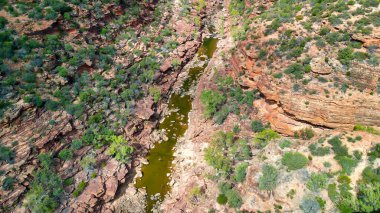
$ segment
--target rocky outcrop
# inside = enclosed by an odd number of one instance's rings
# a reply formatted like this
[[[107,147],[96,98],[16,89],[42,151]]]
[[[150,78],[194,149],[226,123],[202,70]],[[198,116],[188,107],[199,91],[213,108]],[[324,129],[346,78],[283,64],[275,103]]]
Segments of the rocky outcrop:
[[[359,92],[355,92],[351,95],[344,95],[340,97],[327,97],[321,94],[308,95],[292,92],[280,94],[281,87],[274,85],[269,77],[262,76],[257,83],[257,87],[267,101],[272,101],[275,103],[277,110],[271,110],[277,112],[272,116],[267,115],[273,123],[275,127],[285,126],[277,129],[281,132],[288,134],[291,132],[287,130],[285,132],[283,128],[287,125],[295,127],[289,129],[297,130],[296,125],[302,122],[308,123],[312,125],[330,128],[350,129],[356,124],[360,124],[372,126],[380,126],[380,100],[375,96],[364,96]],[[256,102],[259,111],[264,104],[262,102]]]
[[[34,110],[29,110],[23,111],[23,109],[14,118],[12,123],[1,123],[0,139],[2,146],[10,147],[15,154],[14,164],[0,164],[0,170],[5,172],[4,176],[0,176],[1,183],[6,176],[15,177],[17,181],[14,185],[14,189],[10,191],[4,191],[1,187],[0,192],[0,204],[5,205],[9,205],[15,203],[18,199],[26,190],[30,180],[29,178],[38,167],[36,159],[36,155],[40,152],[49,152],[54,153],[61,149],[62,145],[58,143],[51,143],[55,140],[70,133],[73,129],[73,128],[70,122],[71,116],[65,112],[61,111],[53,112],[38,112]]]

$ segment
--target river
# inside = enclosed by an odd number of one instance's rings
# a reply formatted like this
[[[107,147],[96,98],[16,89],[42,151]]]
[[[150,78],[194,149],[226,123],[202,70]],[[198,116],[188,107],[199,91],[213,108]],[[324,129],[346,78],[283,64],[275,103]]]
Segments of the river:
[[[178,139],[182,137],[188,128],[188,114],[192,108],[192,97],[187,91],[198,82],[199,78],[207,66],[209,59],[211,59],[217,47],[218,39],[210,37],[211,38],[205,38],[197,53],[198,58],[206,62],[201,66],[197,66],[190,68],[187,78],[184,81],[179,92],[173,93],[170,98],[168,105],[168,108],[170,112],[159,126],[159,130],[165,132],[168,140],[156,144],[154,148],[151,149],[147,157],[148,164],[144,165],[142,168],[142,177],[138,179],[135,186],[138,188],[146,188],[147,198],[146,212],[151,212],[156,203],[163,200],[165,196],[170,190],[170,184],[169,186],[171,169],[173,167],[174,149]],[[152,199],[156,194],[160,194],[156,199]]]

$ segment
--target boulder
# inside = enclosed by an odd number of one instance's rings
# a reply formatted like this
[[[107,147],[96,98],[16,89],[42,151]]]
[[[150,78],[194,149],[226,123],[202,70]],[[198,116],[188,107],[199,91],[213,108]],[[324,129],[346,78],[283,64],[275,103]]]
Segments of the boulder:
[[[311,69],[313,73],[321,74],[322,75],[326,75],[332,73],[333,70],[332,69],[329,65],[330,64],[326,63],[325,58],[319,57],[315,58],[313,58],[310,62]]]
[[[113,199],[115,195],[118,188],[118,179],[117,181],[116,177],[110,177],[106,182],[105,184],[106,188],[105,194],[104,196],[104,200],[107,202]]]

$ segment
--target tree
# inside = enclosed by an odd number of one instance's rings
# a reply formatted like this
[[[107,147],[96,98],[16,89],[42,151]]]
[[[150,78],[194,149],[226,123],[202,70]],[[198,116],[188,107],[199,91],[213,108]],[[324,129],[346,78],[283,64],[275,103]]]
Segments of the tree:
[[[47,168],[45,168],[36,172],[34,176],[34,180],[32,181],[30,190],[27,193],[25,197],[25,206],[33,212],[53,212],[58,206],[61,198],[64,192],[62,182],[58,175]]]
[[[380,210],[380,184],[379,182],[375,182],[370,184],[365,184],[361,183],[358,187],[357,200],[356,204],[357,208],[355,211],[362,212],[374,212],[378,210]]]
[[[117,136],[113,135],[108,137],[111,142],[110,146],[107,150],[107,154],[112,156],[117,160],[123,163],[127,163],[129,160],[134,150],[133,147],[131,147],[129,146],[127,141],[121,136]]]
[[[200,97],[202,105],[205,107],[205,111],[204,113],[207,119],[211,117],[216,113],[219,108],[221,104],[225,102],[226,98],[224,95],[219,92],[212,90],[206,90],[202,91],[201,97]]]
[[[304,167],[308,164],[308,160],[303,154],[296,152],[286,152],[282,159],[282,164],[286,166],[289,170],[296,170],[300,169]]]
[[[269,191],[275,189],[278,183],[278,171],[274,166],[267,164],[265,164],[262,168],[262,175],[259,179],[259,189],[261,190],[265,190]]]

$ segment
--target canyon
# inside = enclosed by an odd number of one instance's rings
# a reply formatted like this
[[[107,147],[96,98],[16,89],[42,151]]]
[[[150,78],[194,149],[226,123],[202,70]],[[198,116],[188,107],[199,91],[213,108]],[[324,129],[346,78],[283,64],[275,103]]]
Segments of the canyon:
[[[55,0],[35,2],[0,1],[1,76],[0,123],[0,212],[374,212],[380,209],[380,59],[380,12],[378,0],[324,1],[250,0],[68,1]]]

